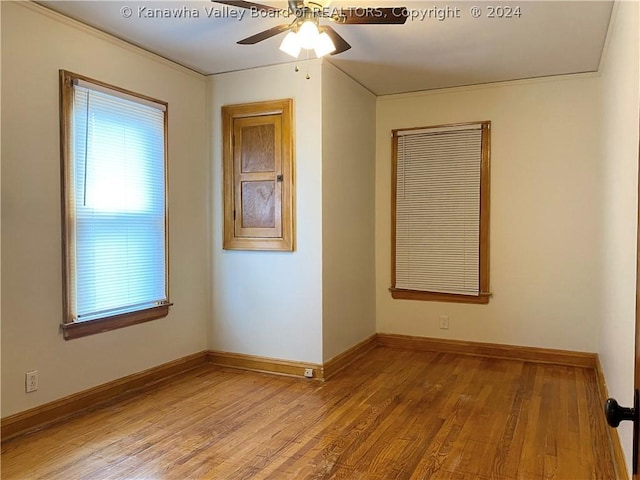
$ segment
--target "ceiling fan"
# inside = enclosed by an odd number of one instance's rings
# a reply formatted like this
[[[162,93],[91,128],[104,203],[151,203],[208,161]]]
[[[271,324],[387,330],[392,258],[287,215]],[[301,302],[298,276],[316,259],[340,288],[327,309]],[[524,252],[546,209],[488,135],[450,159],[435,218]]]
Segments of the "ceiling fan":
[[[320,23],[320,19],[326,19],[335,23],[348,25],[359,24],[376,24],[381,25],[404,24],[408,16],[407,7],[329,7],[330,0],[288,0],[288,6],[287,10],[242,0],[232,1],[212,0],[217,3],[247,9],[265,16],[280,18],[292,18],[291,23],[279,25],[238,41],[241,45],[252,45],[289,30],[280,46],[281,50],[297,58],[301,49],[314,50],[318,58],[327,54],[335,55],[349,50],[352,46],[329,25]]]

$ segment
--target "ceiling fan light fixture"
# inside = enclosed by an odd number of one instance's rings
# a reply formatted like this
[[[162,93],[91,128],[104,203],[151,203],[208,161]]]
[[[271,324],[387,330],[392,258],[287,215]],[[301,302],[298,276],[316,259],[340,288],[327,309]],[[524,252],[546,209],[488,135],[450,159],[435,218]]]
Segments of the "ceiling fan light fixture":
[[[326,32],[322,32],[318,37],[314,49],[317,57],[319,58],[330,53],[335,51],[336,47],[330,37]]]
[[[299,54],[302,47],[300,40],[296,32],[290,31],[285,37],[282,42],[280,46],[280,50],[290,55],[295,58],[297,58]]]
[[[319,33],[318,29],[316,25],[313,21],[307,20],[300,27],[298,31],[298,37],[301,47],[307,49],[314,49],[317,43],[319,37]]]

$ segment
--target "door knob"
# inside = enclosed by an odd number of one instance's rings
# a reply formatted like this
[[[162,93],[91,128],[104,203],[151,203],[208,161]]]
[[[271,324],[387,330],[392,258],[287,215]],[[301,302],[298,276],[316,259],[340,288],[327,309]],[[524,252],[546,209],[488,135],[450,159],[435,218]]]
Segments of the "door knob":
[[[612,398],[607,399],[604,406],[604,411],[607,422],[612,428],[617,428],[621,421],[633,421],[633,442],[632,471],[635,478],[638,470],[638,442],[640,431],[640,425],[639,418],[640,410],[639,397],[640,397],[638,389],[634,390],[634,404],[633,408],[625,407],[620,406],[616,400]]]
[[[636,413],[635,408],[624,407],[620,406],[616,400],[612,398],[608,398],[605,403],[604,409],[607,422],[611,427],[617,428],[621,421],[636,421]]]

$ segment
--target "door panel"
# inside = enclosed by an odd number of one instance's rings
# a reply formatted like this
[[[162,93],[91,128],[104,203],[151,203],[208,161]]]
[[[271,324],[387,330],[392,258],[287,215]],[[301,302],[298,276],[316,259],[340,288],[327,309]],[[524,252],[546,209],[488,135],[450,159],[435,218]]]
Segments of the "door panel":
[[[636,248],[637,252],[636,263],[636,301],[635,324],[634,393],[634,406],[620,406],[615,399],[609,398],[605,404],[605,415],[610,426],[616,428],[621,421],[633,421],[633,439],[632,476],[633,480],[640,480],[640,475],[638,472],[638,461],[640,457],[640,443],[639,439],[640,433],[640,324],[640,277],[640,176],[638,182],[638,211]],[[638,165],[640,166],[640,149],[639,151]]]

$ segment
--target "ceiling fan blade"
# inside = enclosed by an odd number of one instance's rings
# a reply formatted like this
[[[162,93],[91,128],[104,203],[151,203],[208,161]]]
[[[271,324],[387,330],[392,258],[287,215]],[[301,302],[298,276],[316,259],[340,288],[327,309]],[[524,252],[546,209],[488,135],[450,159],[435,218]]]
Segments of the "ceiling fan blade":
[[[333,42],[336,48],[336,50],[330,54],[335,55],[341,53],[350,49],[351,45],[331,27],[327,25],[321,26],[321,31],[326,32]]]
[[[335,22],[343,24],[403,24],[407,21],[408,12],[406,7],[371,8],[363,7],[352,7],[350,8],[341,8],[332,18]]]
[[[255,44],[262,41],[272,37],[289,29],[291,25],[285,24],[283,25],[279,25],[266,30],[254,35],[241,40],[237,42],[238,44],[247,45]]]
[[[211,0],[217,3],[232,6],[240,8],[251,9],[264,12],[271,13],[281,13],[283,12],[287,13],[286,11],[279,8],[269,6],[242,0],[233,1],[233,0],[228,1],[216,0]]]

